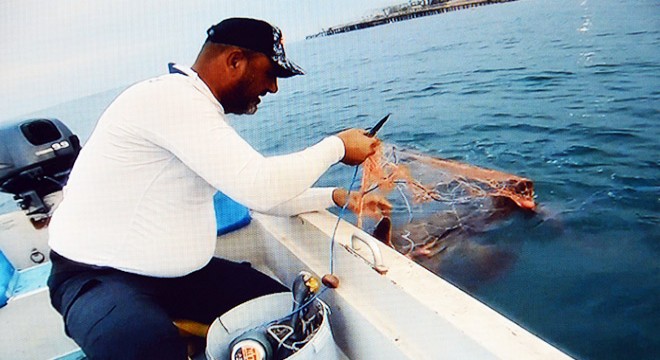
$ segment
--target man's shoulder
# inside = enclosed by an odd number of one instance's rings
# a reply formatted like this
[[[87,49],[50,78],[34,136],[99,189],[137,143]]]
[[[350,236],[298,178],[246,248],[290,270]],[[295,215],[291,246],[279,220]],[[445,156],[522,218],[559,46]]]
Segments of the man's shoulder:
[[[129,119],[133,123],[138,123],[152,121],[162,121],[166,118],[171,119],[176,119],[182,116],[191,117],[199,117],[211,114],[215,116],[222,116],[221,110],[190,82],[186,76],[177,74],[168,74],[141,81],[128,88],[110,105],[108,114],[119,114],[125,119]]]
[[[133,85],[126,90],[130,92],[138,94],[143,93],[158,93],[174,95],[194,92],[195,88],[185,77],[177,74],[167,74],[144,80]]]

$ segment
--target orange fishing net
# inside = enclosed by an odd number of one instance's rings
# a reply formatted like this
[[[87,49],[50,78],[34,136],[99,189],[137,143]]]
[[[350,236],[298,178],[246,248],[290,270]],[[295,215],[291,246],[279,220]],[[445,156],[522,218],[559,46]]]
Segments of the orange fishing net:
[[[460,271],[463,276],[469,268],[472,275],[491,276],[494,269],[502,269],[506,259],[512,258],[501,249],[490,244],[482,244],[474,241],[474,235],[485,232],[491,225],[516,209],[535,211],[534,188],[531,180],[511,174],[429,156],[383,144],[376,153],[363,163],[363,174],[359,194],[363,195],[373,191],[378,191],[389,199],[393,206],[391,218],[377,224],[363,214],[361,205],[358,209],[357,226],[369,231],[374,224],[373,233],[378,238],[405,255],[438,274],[444,271]]]
[[[533,182],[528,179],[499,171],[482,168],[454,161],[430,157],[407,150],[398,149],[391,145],[382,144],[376,152],[363,163],[363,173],[360,190],[360,195],[376,190],[386,195],[396,189],[400,191],[402,196],[416,204],[433,201],[454,204],[489,199],[493,208],[498,208],[508,203],[525,210],[535,210]],[[358,216],[359,227],[362,222],[362,216]],[[403,193],[404,188],[409,195]]]

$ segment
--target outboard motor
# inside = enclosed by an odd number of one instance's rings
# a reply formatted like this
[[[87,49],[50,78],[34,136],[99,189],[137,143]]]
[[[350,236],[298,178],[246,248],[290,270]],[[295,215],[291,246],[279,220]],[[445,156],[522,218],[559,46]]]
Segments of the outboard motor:
[[[34,226],[40,228],[48,224],[54,201],[48,201],[48,197],[60,192],[66,183],[72,167],[81,149],[79,138],[75,135],[60,121],[56,119],[32,119],[11,123],[0,123],[0,191],[12,194],[20,208],[24,210]]]

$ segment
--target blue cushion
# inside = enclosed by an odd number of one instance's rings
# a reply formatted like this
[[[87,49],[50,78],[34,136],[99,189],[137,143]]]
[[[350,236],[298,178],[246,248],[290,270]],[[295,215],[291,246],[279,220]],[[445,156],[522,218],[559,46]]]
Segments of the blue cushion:
[[[63,355],[55,357],[54,360],[84,360],[88,358],[86,356],[81,349],[77,349],[75,350]]]
[[[11,291],[10,298],[42,288],[47,287],[47,281],[51,272],[52,264],[50,261],[42,264],[35,265],[25,269],[18,271],[15,282],[12,287]]]
[[[216,215],[217,229],[217,234],[220,235],[236,230],[249,224],[251,220],[249,209],[233,200],[221,192],[217,192],[214,197],[214,206]]]
[[[12,291],[9,288],[15,273],[16,273],[16,269],[14,267],[9,261],[2,251],[0,251],[0,307],[6,305]]]

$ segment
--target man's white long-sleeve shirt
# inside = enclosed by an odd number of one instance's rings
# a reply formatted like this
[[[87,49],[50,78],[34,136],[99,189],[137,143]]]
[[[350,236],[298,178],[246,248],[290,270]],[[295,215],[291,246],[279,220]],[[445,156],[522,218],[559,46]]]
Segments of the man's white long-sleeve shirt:
[[[93,133],[80,153],[64,191],[64,199],[55,212],[49,226],[49,244],[54,251],[72,260],[88,264],[113,267],[124,271],[151,276],[170,277],[185,275],[206,265],[213,255],[216,241],[215,219],[212,197],[218,189],[238,202],[256,211],[282,215],[289,215],[332,207],[332,188],[310,188],[329,167],[344,157],[344,144],[338,137],[332,136],[302,151],[282,156],[265,157],[256,151],[227,124],[222,107],[202,80],[190,69],[178,67],[188,75],[170,74],[136,84],[121,94],[102,115]]]

